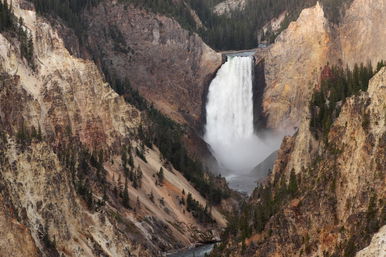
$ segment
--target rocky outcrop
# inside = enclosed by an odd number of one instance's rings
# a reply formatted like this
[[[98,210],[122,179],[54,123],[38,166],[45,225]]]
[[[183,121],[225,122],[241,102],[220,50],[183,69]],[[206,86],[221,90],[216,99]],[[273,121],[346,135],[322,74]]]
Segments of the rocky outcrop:
[[[303,183],[308,183],[307,176],[317,176],[317,181],[312,190],[321,191],[315,195],[305,193],[302,197],[298,197],[301,203],[299,208],[292,210],[296,213],[302,213],[302,217],[290,218],[284,209],[283,214],[288,217],[290,225],[284,227],[289,230],[292,225],[300,231],[302,226],[308,231],[312,252],[345,253],[363,248],[369,243],[370,236],[374,231],[374,222],[381,226],[384,221],[384,205],[383,200],[386,195],[384,178],[386,167],[385,155],[386,119],[385,107],[386,87],[386,68],[384,68],[371,79],[368,91],[359,96],[350,98],[344,105],[328,136],[328,145],[320,144],[316,147],[309,139],[303,137],[305,130],[300,130],[293,140],[291,150],[280,154],[272,172],[288,178],[291,171],[297,173]],[[284,249],[280,245],[278,252],[286,252],[292,243],[292,239],[285,239]],[[318,201],[321,205],[316,208],[311,208],[312,201]],[[291,230],[288,234],[295,239],[295,235],[305,236]],[[311,232],[317,228],[322,228],[323,233],[318,234],[317,230]],[[307,156],[306,151],[313,153]],[[364,121],[369,121],[368,126]],[[320,218],[315,214],[320,213]],[[342,247],[338,247],[340,243]]]
[[[356,257],[378,257],[383,255],[386,251],[386,226],[383,226],[379,231],[379,232],[374,235],[371,242],[369,246],[360,251],[356,254]]]
[[[148,101],[153,102],[158,109],[180,123],[188,123],[196,126],[200,119],[202,102],[205,85],[209,83],[213,75],[222,62],[221,55],[209,48],[198,35],[184,30],[177,22],[170,18],[152,13],[142,9],[138,9],[126,3],[107,1],[102,1],[98,6],[90,10],[85,19],[88,24],[88,37],[87,44],[97,60],[111,76],[122,80],[127,79]]]
[[[313,89],[318,81],[319,68],[328,62],[327,56],[331,43],[331,39],[328,22],[324,16],[323,9],[318,3],[315,7],[303,10],[296,22],[292,22],[289,26],[287,30],[280,34],[273,45],[264,52],[265,58],[265,74],[267,82],[267,86],[264,95],[263,108],[268,117],[267,127],[287,129],[297,125],[305,111]]]
[[[120,178],[125,176],[118,158],[112,158],[116,165],[106,162],[104,166],[107,172],[107,181],[105,185],[108,189],[106,203],[91,211],[75,190],[71,171],[62,165],[50,146],[41,142],[34,142],[24,150],[10,138],[7,143],[1,142],[2,146],[0,153],[2,157],[0,171],[2,187],[1,202],[4,211],[0,216],[3,235],[10,240],[11,244],[0,244],[1,253],[14,252],[13,256],[34,256],[40,251],[44,256],[57,253],[66,256],[125,256],[129,253],[135,256],[160,256],[163,251],[180,248],[200,242],[210,241],[218,237],[215,226],[207,226],[205,230],[179,203],[183,197],[182,190],[190,194],[203,205],[205,201],[200,195],[179,172],[173,169],[163,166],[165,177],[163,186],[157,186],[154,177],[162,165],[158,152],[150,150],[146,156],[147,164],[138,158],[134,159],[135,165],[143,171],[142,187],[138,189],[130,184],[128,188],[131,209],[122,208],[120,201],[112,195],[113,188],[123,186]],[[211,215],[224,227],[225,222],[221,214],[214,208]],[[101,201],[102,195],[98,189],[93,186],[95,201]],[[21,242],[25,247],[19,250],[17,246]],[[154,199],[149,198],[150,193]]]
[[[218,15],[228,14],[229,13],[236,10],[242,10],[245,8],[246,2],[245,0],[225,0],[225,1],[218,3],[214,8],[213,12]]]
[[[0,238],[2,239],[0,242],[1,256],[13,256],[18,257],[31,256],[35,257],[39,256],[39,252],[32,237],[28,228],[22,223],[18,220],[11,203],[10,202],[8,194],[4,193],[4,188],[5,188],[3,180],[0,183],[1,188],[0,195]]]

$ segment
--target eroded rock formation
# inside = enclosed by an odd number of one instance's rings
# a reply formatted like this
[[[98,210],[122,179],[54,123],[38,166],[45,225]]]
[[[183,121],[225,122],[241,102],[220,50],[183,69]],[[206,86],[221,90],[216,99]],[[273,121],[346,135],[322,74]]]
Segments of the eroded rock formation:
[[[197,34],[185,30],[173,19],[135,8],[129,4],[102,1],[97,7],[93,8],[86,15],[86,20],[89,25],[88,36],[88,45],[98,61],[111,75],[122,80],[126,79],[148,100],[154,103],[157,108],[175,120],[181,123],[188,123],[196,126],[200,119],[203,94],[206,86],[222,63],[222,57],[206,45]]]
[[[289,129],[300,125],[301,118],[308,114],[308,104],[314,88],[319,82],[320,69],[329,62],[331,64],[343,64],[352,67],[356,64],[371,62],[375,65],[379,61],[386,58],[386,49],[384,45],[377,43],[386,37],[384,27],[385,21],[386,4],[385,0],[375,0],[369,1],[355,0],[347,10],[342,20],[339,24],[328,23],[322,8],[319,3],[314,7],[303,10],[296,22],[292,22],[287,29],[280,34],[273,45],[256,53],[265,59],[267,85],[264,97],[263,106],[265,112],[268,117],[268,127]]]

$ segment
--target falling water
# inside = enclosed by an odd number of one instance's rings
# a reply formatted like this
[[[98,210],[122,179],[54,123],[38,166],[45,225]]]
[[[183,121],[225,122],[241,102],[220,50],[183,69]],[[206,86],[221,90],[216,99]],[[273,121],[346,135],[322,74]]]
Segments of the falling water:
[[[204,139],[210,145],[211,149],[219,164],[227,171],[227,175],[236,175],[245,174],[251,171],[256,165],[262,161],[278,147],[276,141],[273,147],[272,142],[263,141],[254,134],[253,115],[253,90],[252,86],[253,80],[253,56],[228,56],[226,61],[219,70],[216,76],[210,84],[206,109],[206,116],[207,120]]]

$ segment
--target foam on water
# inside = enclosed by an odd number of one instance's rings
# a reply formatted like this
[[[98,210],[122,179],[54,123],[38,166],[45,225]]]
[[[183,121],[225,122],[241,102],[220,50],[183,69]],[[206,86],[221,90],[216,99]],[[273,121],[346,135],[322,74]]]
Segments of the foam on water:
[[[280,139],[276,140],[264,140],[256,136],[254,132],[253,115],[253,56],[228,56],[227,60],[222,66],[213,80],[210,85],[208,93],[208,101],[206,107],[206,122],[204,139],[210,146],[212,152],[221,166],[226,170],[228,174],[242,174],[250,171],[270,154],[277,149]]]

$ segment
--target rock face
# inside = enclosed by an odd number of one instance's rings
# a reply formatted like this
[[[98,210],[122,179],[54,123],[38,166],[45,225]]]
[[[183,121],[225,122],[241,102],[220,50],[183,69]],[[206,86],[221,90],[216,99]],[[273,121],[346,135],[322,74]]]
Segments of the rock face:
[[[288,230],[292,225],[296,227],[298,232],[289,232],[294,239],[296,235],[301,236],[302,227],[308,231],[312,245],[317,242],[312,248],[316,252],[349,252],[350,240],[354,242],[354,249],[361,249],[369,243],[368,235],[372,222],[379,220],[379,226],[383,223],[384,200],[386,196],[384,175],[386,170],[385,150],[386,126],[385,100],[386,94],[386,68],[384,68],[370,80],[368,91],[359,96],[350,98],[344,105],[328,136],[328,146],[321,144],[317,145],[308,137],[304,137],[310,132],[305,132],[306,128],[301,129],[290,144],[292,146],[289,154],[282,151],[274,167],[273,173],[288,177],[292,170],[300,176],[302,181],[307,181],[307,176],[317,176],[319,181],[313,190],[322,191],[315,196],[305,194],[303,197],[299,197],[301,204],[299,208],[293,211],[301,213],[303,217],[289,218],[284,209],[284,215],[288,217],[289,226],[285,226]],[[375,215],[370,218],[371,198],[375,199]],[[316,208],[310,207],[313,201],[321,202],[321,206]],[[340,243],[345,245],[346,249],[334,248]],[[314,231],[317,227],[322,229],[323,233],[318,234]],[[363,125],[365,119],[370,121],[368,126]],[[336,231],[338,227],[343,227],[346,231]],[[284,253],[289,245],[278,251]],[[318,184],[325,188],[316,189]],[[307,156],[305,152],[312,153]],[[317,218],[318,211],[321,215]],[[301,220],[308,220],[306,223]],[[319,157],[320,162],[316,161]],[[282,163],[286,163],[283,167]]]
[[[126,79],[148,100],[154,103],[157,108],[178,122],[194,125],[200,120],[201,110],[203,103],[205,88],[209,83],[217,69],[222,65],[222,56],[212,50],[202,41],[200,37],[183,29],[177,22],[164,16],[154,14],[144,10],[137,9],[128,4],[102,1],[98,6],[90,10],[85,19],[89,25],[88,34],[88,45],[98,61],[111,75],[122,80]]]
[[[221,2],[215,6],[213,11],[218,15],[222,15],[230,12],[236,10],[242,10],[245,8],[246,2],[245,0],[226,0],[222,2]]]
[[[347,11],[345,16],[337,31],[338,31],[339,35],[337,43],[341,50],[341,60],[351,66],[357,63],[363,62],[365,64],[371,60],[374,66],[379,61],[386,58],[386,45],[377,43],[386,38],[386,32],[384,24],[386,24],[386,18],[384,14],[386,11],[386,0],[355,0]]]
[[[0,229],[0,248],[0,256],[161,256],[164,252],[216,238],[218,229],[225,226],[225,219],[214,206],[210,212],[216,224],[201,224],[180,204],[189,192],[202,206],[206,206],[206,201],[181,174],[163,159],[156,148],[148,149],[138,138],[137,130],[140,124],[145,125],[140,111],[125,102],[104,80],[96,65],[91,61],[74,57],[67,50],[59,33],[45,19],[36,16],[34,11],[20,8],[22,0],[13,1],[15,16],[22,17],[33,38],[36,70],[32,71],[20,54],[18,41],[7,32],[0,35]],[[141,176],[141,187],[130,182],[127,186],[129,208],[125,207],[121,195],[127,172],[121,156],[122,148],[133,155],[132,169]],[[85,197],[81,195],[82,182],[76,178],[82,165],[88,177],[86,189],[90,194],[92,208]],[[155,176],[162,166],[164,173],[164,182],[161,187]],[[135,151],[140,147],[145,155],[141,158]],[[105,178],[103,183],[98,182],[101,170]],[[96,162],[101,164],[96,168],[92,166]]]
[[[386,160],[386,70],[384,66],[370,81],[368,91],[348,98],[342,107],[342,111],[329,130],[327,142],[319,141],[309,137],[309,128],[304,124],[293,137],[287,137],[283,142],[268,183],[273,183],[272,192],[272,198],[280,197],[281,185],[294,176],[297,182],[297,193],[282,204],[269,219],[260,233],[251,235],[246,241],[246,249],[242,251],[240,246],[234,245],[230,241],[224,251],[229,256],[240,256],[243,251],[248,256],[354,256],[356,252],[368,246],[372,236],[380,228],[369,247],[360,252],[356,256],[375,256],[376,251],[382,251],[383,235],[385,219],[385,212],[386,186],[385,182]],[[256,191],[251,199],[252,207],[262,201],[263,196]]]
[[[265,59],[267,85],[264,97],[263,106],[265,112],[268,117],[268,127],[287,129],[300,124],[301,118],[308,113],[308,105],[313,89],[319,82],[318,72],[327,62],[347,64],[352,67],[356,63],[366,63],[370,61],[374,64],[381,60],[386,58],[386,46],[378,43],[386,36],[384,26],[386,19],[383,15],[386,11],[386,0],[354,0],[346,12],[340,24],[336,25],[328,22],[319,3],[314,7],[303,10],[296,22],[292,22],[287,29],[280,34],[273,45],[264,50],[260,50],[256,53]]]
[[[24,18],[26,25],[33,33],[36,59],[39,64],[36,71],[32,72],[22,59],[18,56],[17,43],[10,41],[0,34],[0,57],[2,72],[15,75],[7,79],[15,81],[6,85],[14,85],[17,89],[4,86],[1,93],[2,117],[4,122],[15,129],[19,127],[21,121],[28,121],[29,125],[33,125],[36,129],[40,126],[45,134],[59,143],[65,132],[77,137],[81,142],[92,148],[112,146],[118,139],[123,137],[140,124],[140,113],[133,107],[124,103],[123,99],[116,94],[103,79],[96,66],[90,61],[76,58],[70,55],[64,46],[56,31],[52,30],[49,24],[37,17],[33,11],[23,10],[15,8],[16,14]],[[23,99],[23,105],[19,106],[13,103],[20,101],[19,96]]]
[[[61,166],[57,157],[45,143],[33,144],[23,152],[19,151],[11,140],[6,145],[5,155],[6,159],[2,166],[1,171],[2,180],[8,191],[6,195],[11,203],[18,220],[32,236],[32,249],[37,248],[46,256],[56,256],[60,254],[80,256],[93,256],[99,254],[118,256],[123,256],[128,252],[140,252],[145,256],[151,256],[150,251],[142,249],[139,245],[135,246],[125,233],[120,232],[115,225],[115,221],[102,212],[89,213],[77,198],[75,191],[70,180],[70,174]],[[10,252],[17,248],[11,245],[2,245],[1,252]],[[34,251],[26,254],[17,256],[34,256]]]
[[[173,19],[133,7],[129,4],[118,1],[101,1],[101,3],[84,14],[84,21],[88,26],[88,30],[86,43],[98,65],[114,77],[122,80],[126,79],[148,100],[154,103],[157,108],[176,121],[189,124],[197,128],[205,101],[206,88],[222,62],[220,55],[209,48],[196,34],[187,32]],[[267,118],[267,127],[287,130],[300,125],[301,118],[308,113],[308,104],[313,90],[319,82],[319,71],[328,62],[332,64],[340,63],[351,66],[357,63],[370,61],[374,63],[386,58],[386,50],[384,44],[377,44],[386,36],[384,31],[386,5],[384,0],[354,0],[345,12],[344,16],[339,24],[330,23],[325,17],[322,6],[317,3],[314,7],[303,10],[296,22],[292,22],[286,30],[281,33],[274,44],[265,49],[258,49],[257,56],[264,59],[265,67],[266,87],[262,106]],[[243,6],[243,1],[224,1],[218,6]],[[80,49],[78,45],[70,44],[69,49]],[[70,37],[69,41],[75,41]],[[62,28],[62,33],[66,34]]]
[[[261,187],[255,191],[250,200],[250,207],[240,213],[240,233],[230,237],[212,256],[354,256],[376,256],[383,248],[384,238],[386,186],[385,182],[386,160],[386,68],[381,69],[370,81],[368,90],[345,100],[339,115],[333,123],[325,140],[317,140],[310,130],[310,116],[308,107],[314,88],[320,84],[320,69],[328,62],[352,66],[356,63],[371,61],[374,65],[378,61],[386,58],[385,46],[380,44],[380,37],[385,38],[385,16],[379,15],[385,12],[385,0],[369,1],[355,0],[346,12],[340,24],[335,25],[328,23],[319,4],[312,8],[303,10],[297,21],[292,23],[276,40],[274,44],[265,49],[257,49],[256,56],[264,59],[266,84],[263,100],[263,108],[267,115],[267,125],[272,128],[287,129],[296,126],[297,130],[293,136],[285,138],[278,153],[272,173]],[[237,240],[237,236],[246,237],[244,244]],[[295,183],[296,193],[290,190]],[[245,223],[244,220],[254,220]]]
[[[324,16],[323,9],[318,3],[315,7],[303,10],[297,21],[290,24],[287,30],[280,34],[273,45],[264,52],[265,58],[265,62],[267,86],[264,95],[263,108],[268,116],[268,122],[266,126],[276,128],[289,128],[296,125],[308,104],[308,100],[318,79],[318,68],[326,63],[331,40],[329,30],[328,23]]]
[[[34,142],[26,149],[21,151],[11,138],[7,143],[1,142],[6,147],[1,149],[2,161],[0,171],[3,190],[1,194],[1,205],[4,211],[0,216],[0,223],[4,237],[9,239],[10,243],[0,244],[1,256],[9,256],[1,254],[9,253],[13,256],[37,256],[40,251],[44,256],[58,253],[67,256],[126,256],[130,253],[134,256],[160,256],[162,251],[183,247],[195,243],[197,239],[201,241],[210,240],[219,235],[204,230],[189,213],[180,207],[179,199],[183,196],[181,191],[189,192],[201,203],[205,205],[205,201],[178,171],[164,168],[165,179],[164,186],[156,186],[153,176],[162,164],[159,159],[159,153],[150,150],[146,156],[148,164],[135,157],[135,164],[141,167],[143,174],[142,187],[137,189],[130,185],[128,191],[134,211],[120,207],[119,203],[108,193],[108,204],[100,207],[95,211],[90,211],[83,200],[78,196],[71,179],[71,172],[59,162],[58,157],[47,144]],[[122,183],[114,179],[125,175],[120,165],[110,165],[106,163],[108,187],[118,186]],[[213,210],[212,215],[224,226],[224,220],[217,210]],[[154,198],[153,203],[148,196],[151,192]],[[119,159],[115,158],[114,162],[119,163]],[[102,196],[96,191],[97,198]],[[20,244],[26,247],[19,249]]]
[[[126,80],[161,111],[180,123],[185,123],[197,128],[203,117],[202,112],[205,102],[206,89],[222,62],[221,55],[210,49],[196,34],[186,31],[173,19],[147,11],[119,1],[101,1],[101,3],[84,14],[84,21],[88,26],[86,45],[90,50],[99,67],[115,79]],[[352,66],[356,63],[371,61],[375,64],[378,60],[386,58],[386,50],[383,44],[378,44],[386,35],[383,26],[386,22],[383,14],[386,10],[385,0],[355,0],[349,7],[341,21],[338,25],[330,23],[325,17],[322,6],[317,3],[314,7],[303,10],[296,22],[292,22],[286,30],[281,33],[274,44],[265,49],[258,49],[258,58],[264,58],[266,86],[262,103],[263,111],[267,117],[267,127],[287,130],[300,125],[301,118],[308,113],[308,104],[313,90],[319,82],[319,71],[328,61],[332,64],[341,63]],[[71,49],[80,49],[76,44],[67,46]],[[219,4],[228,6],[228,1]],[[66,34],[62,28],[62,33]]]
[[[379,231],[378,233],[374,235],[371,242],[369,246],[360,251],[356,254],[356,257],[378,257],[383,255],[386,251],[386,226],[383,226]]]

